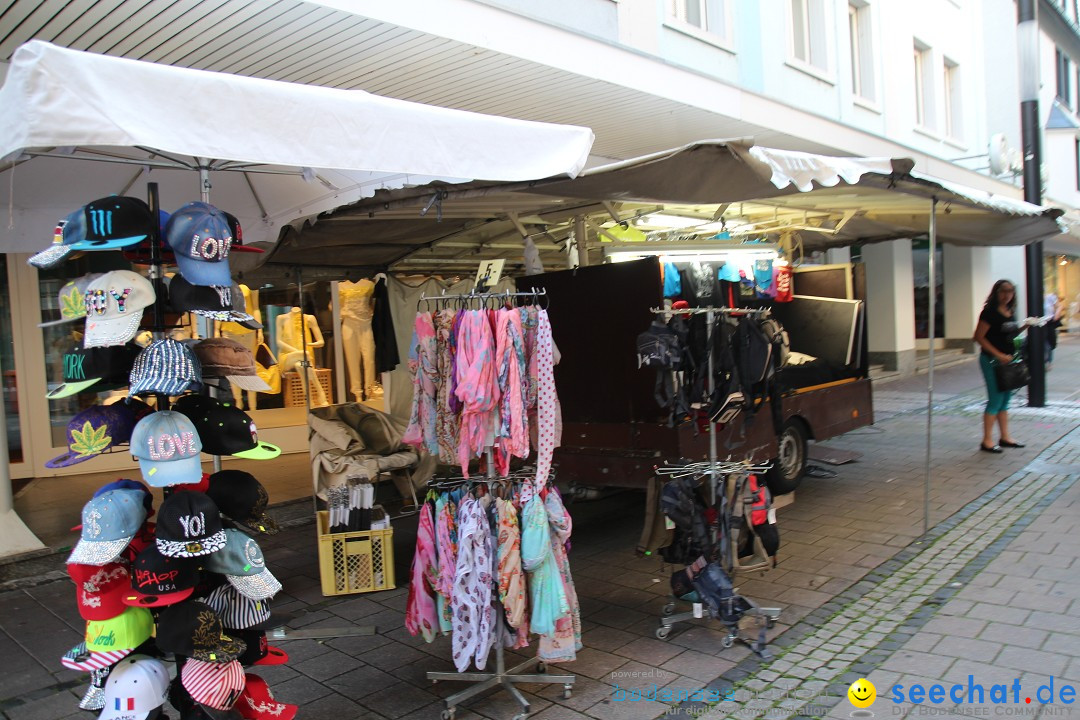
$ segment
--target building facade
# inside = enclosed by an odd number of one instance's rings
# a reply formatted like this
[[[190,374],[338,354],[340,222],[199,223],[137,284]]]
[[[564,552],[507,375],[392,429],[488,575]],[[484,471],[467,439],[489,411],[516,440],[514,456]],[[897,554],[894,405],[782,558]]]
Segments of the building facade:
[[[999,195],[1022,197],[1016,172],[990,172],[992,140],[1006,149],[1020,147],[1015,4],[1012,0],[590,0],[325,0],[226,0],[183,8],[171,0],[121,1],[82,15],[76,9],[17,0],[0,19],[0,63],[32,37],[76,48],[163,63],[288,81],[357,89],[413,101],[533,120],[590,126],[597,135],[592,164],[633,157],[707,138],[748,138],[761,145],[830,154],[911,157],[918,172]],[[873,360],[904,372],[913,369],[917,349],[930,342],[916,306],[934,288],[944,309],[937,342],[970,349],[975,318],[995,277],[1009,276],[1022,286],[1023,249],[943,248],[935,282],[925,272],[926,255],[917,238],[856,249],[868,276],[869,339]],[[7,254],[0,279],[0,347],[13,477],[47,477],[44,462],[64,450],[64,425],[77,408],[58,409],[43,398],[49,383],[56,380],[56,349],[37,324],[56,302],[59,278],[29,268],[23,254]],[[1077,34],[1075,0],[1043,2],[1042,56],[1049,198],[1071,208],[1080,204],[1080,122],[1080,38]],[[305,449],[297,408],[253,411],[264,438],[294,452]],[[1051,247],[1066,291],[1076,293],[1074,266],[1057,264],[1076,255],[1074,239]],[[11,180],[1,172],[0,244],[5,236],[9,202],[17,214],[20,195],[5,197]],[[320,308],[330,314],[336,292],[327,287]],[[827,261],[847,260],[850,252],[830,252]],[[107,458],[93,463],[95,471],[112,469]],[[131,466],[125,453],[115,458],[116,467]],[[52,227],[41,229],[43,247],[51,236]],[[1048,87],[1049,76],[1065,79]]]

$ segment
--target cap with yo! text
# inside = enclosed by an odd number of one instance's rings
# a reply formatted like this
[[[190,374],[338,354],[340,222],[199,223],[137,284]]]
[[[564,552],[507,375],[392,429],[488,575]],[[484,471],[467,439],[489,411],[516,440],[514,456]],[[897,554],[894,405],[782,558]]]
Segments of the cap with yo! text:
[[[178,492],[169,496],[160,506],[156,528],[156,544],[162,554],[172,557],[198,557],[218,552],[226,546],[227,536],[222,526],[219,512],[213,501],[202,492]]]

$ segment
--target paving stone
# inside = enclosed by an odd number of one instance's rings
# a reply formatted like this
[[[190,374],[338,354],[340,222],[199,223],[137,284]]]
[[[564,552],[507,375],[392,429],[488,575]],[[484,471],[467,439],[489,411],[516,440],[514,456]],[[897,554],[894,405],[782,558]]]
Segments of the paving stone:
[[[617,701],[613,699],[599,702],[585,712],[588,716],[602,720],[652,720],[666,713],[668,709],[667,705],[652,700],[632,701],[627,700]]]
[[[577,711],[583,711],[602,701],[611,701],[614,691],[614,685],[592,679],[579,674],[573,686],[570,698],[563,698],[563,685],[555,684],[546,685],[535,691],[539,696]]]
[[[628,658],[589,648],[585,648],[577,653],[577,658],[574,662],[563,665],[553,663],[550,667],[559,667],[558,672],[565,672],[590,677],[596,680],[607,680],[611,675],[612,671],[628,662]]]
[[[79,698],[69,691],[65,691],[26,703],[8,712],[9,716],[21,720],[53,720],[70,714],[74,711],[79,712],[78,705]]]
[[[530,720],[589,720],[589,716],[560,705],[553,705],[534,715],[530,715]]]
[[[619,648],[614,654],[654,666],[660,665],[681,653],[682,649],[666,642],[645,637],[637,639]]]
[[[319,698],[326,696],[332,692],[330,688],[302,675],[271,688],[277,697],[278,693],[283,699],[287,697],[290,703],[304,706]]]
[[[328,718],[333,718],[355,720],[385,720],[387,716],[382,715],[367,709],[347,698],[337,694],[331,694],[301,705],[296,716],[297,720],[324,720]],[[438,712],[427,717],[432,718],[438,718]]]
[[[954,636],[942,638],[933,648],[932,653],[940,655],[947,655],[959,658],[977,658],[982,661],[992,662],[1002,648],[1002,644],[975,639]]]
[[[955,658],[923,652],[915,652],[903,650],[897,653],[882,666],[884,669],[902,673],[923,674],[933,676],[942,676],[954,661]]]
[[[376,691],[394,684],[398,681],[395,677],[374,667],[365,665],[327,680],[324,684],[334,691],[350,699],[359,700]]]
[[[298,672],[317,681],[322,681],[360,667],[364,663],[349,655],[335,650],[331,650],[300,662],[291,662],[291,667]]]
[[[393,683],[372,689],[376,691],[364,696],[358,701],[363,707],[390,718],[395,718],[436,702],[438,697],[426,691],[404,683]]]
[[[1054,675],[1060,674],[1064,670],[1071,657],[1065,655],[1018,647],[1004,647],[996,659],[995,664],[1005,667],[1026,671],[1042,672]]]
[[[609,652],[612,652],[638,638],[638,635],[611,627],[599,626],[583,634],[582,639],[583,646]]]

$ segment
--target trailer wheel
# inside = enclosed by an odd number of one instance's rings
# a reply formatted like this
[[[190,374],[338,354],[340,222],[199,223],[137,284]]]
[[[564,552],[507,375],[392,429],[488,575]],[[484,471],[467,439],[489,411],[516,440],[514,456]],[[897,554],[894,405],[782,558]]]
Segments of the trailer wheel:
[[[765,480],[773,495],[787,494],[795,490],[801,482],[807,461],[807,449],[808,435],[806,427],[800,419],[792,418],[785,423],[778,438],[778,457],[774,459],[772,469],[765,474]]]

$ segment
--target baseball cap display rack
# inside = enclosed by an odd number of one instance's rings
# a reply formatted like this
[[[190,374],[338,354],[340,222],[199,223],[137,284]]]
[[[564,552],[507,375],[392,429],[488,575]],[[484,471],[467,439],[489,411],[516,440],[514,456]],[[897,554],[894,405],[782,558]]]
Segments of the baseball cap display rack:
[[[709,461],[675,465],[666,465],[655,468],[657,474],[673,477],[698,476],[707,477],[709,506],[718,510],[718,524],[710,527],[711,538],[714,548],[718,544],[721,549],[721,563],[726,573],[761,571],[769,569],[771,565],[756,534],[753,539],[754,553],[752,562],[739,564],[737,537],[740,525],[732,514],[734,507],[732,495],[741,478],[751,473],[769,471],[771,464],[756,464],[746,459],[719,459],[716,423],[710,419],[708,423],[709,437]],[[782,608],[760,606],[752,600],[736,594],[749,608],[742,616],[763,618],[761,630],[756,637],[748,637],[740,632],[737,624],[728,625],[728,633],[722,641],[723,648],[731,647],[736,639],[744,642],[761,657],[767,658],[771,656],[765,645],[765,628],[771,628],[781,615]],[[710,306],[702,308],[685,308],[681,309],[651,308],[653,314],[666,317],[677,315],[706,315],[706,348],[712,348],[712,337],[715,323],[725,317],[751,316],[757,318],[767,317],[771,312],[769,308],[720,308]],[[674,624],[694,621],[702,616],[700,608],[676,613],[677,604],[687,602],[674,595],[664,607],[655,636],[666,641]],[[713,352],[708,352],[708,396],[712,397],[715,387]]]

